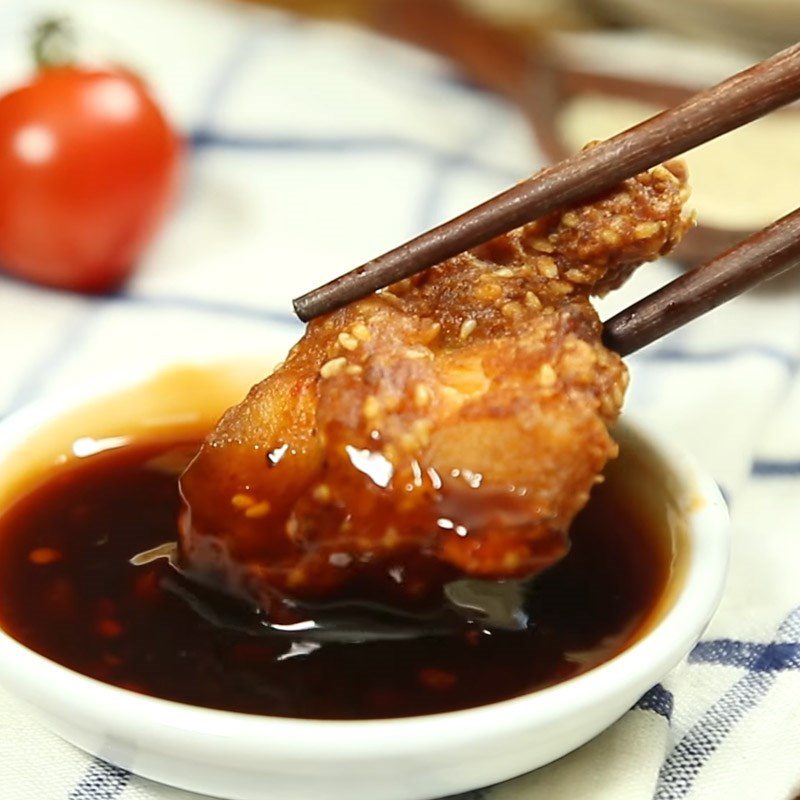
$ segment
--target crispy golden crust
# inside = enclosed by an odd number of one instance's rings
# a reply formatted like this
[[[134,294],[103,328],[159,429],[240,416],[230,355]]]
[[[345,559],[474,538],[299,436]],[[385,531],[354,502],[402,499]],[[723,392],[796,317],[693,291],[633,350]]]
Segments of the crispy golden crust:
[[[180,482],[188,510],[183,519],[181,546],[183,564],[200,576],[268,606],[276,594],[306,598],[377,589],[403,600],[424,596],[458,573],[493,578],[528,575],[550,565],[567,551],[567,529],[616,447],[607,430],[621,409],[628,375],[619,357],[601,346],[601,324],[587,297],[620,285],[636,266],[671,249],[689,224],[680,211],[688,193],[683,166],[671,163],[636,177],[595,202],[542,219],[314,322],[280,367],[226,414]]]

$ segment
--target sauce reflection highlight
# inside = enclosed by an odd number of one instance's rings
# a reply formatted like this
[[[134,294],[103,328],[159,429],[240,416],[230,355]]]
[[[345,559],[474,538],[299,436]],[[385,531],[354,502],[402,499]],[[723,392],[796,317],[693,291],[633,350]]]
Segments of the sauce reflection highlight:
[[[456,637],[424,637],[414,641],[332,644],[305,641],[300,630],[293,639],[264,638],[215,624],[196,613],[173,589],[179,578],[164,558],[135,568],[130,557],[174,538],[179,504],[175,475],[196,449],[197,440],[176,434],[174,440],[131,440],[112,448],[102,448],[53,471],[0,516],[0,624],[16,639],[53,660],[94,678],[139,692],[197,705],[261,714],[314,718],[349,719],[406,716],[466,708],[508,698],[575,676],[615,655],[644,631],[668,584],[672,554],[668,536],[648,523],[615,479],[597,487],[589,504],[573,525],[571,554],[536,580],[528,605],[536,624],[526,632],[483,631],[477,626]]]

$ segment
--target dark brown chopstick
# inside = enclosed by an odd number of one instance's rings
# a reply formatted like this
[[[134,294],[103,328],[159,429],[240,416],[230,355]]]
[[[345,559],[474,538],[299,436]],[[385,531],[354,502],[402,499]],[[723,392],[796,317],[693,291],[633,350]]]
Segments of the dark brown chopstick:
[[[668,284],[605,322],[603,338],[606,346],[623,356],[630,354],[756,285],[800,264],[800,208],[705,264],[677,278]]]
[[[304,321],[336,309],[528,222],[552,210],[588,200],[640,172],[747,123],[800,97],[800,46],[800,42],[762,62],[612,138],[542,171],[538,174],[465,213],[293,301],[296,313]]]

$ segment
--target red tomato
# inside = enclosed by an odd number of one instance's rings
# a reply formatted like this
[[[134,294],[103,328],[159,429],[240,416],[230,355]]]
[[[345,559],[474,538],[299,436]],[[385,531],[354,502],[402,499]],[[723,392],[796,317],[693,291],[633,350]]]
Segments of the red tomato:
[[[71,66],[43,69],[32,82],[0,98],[0,267],[22,278],[57,287],[90,292],[108,291],[123,282],[163,218],[177,181],[180,142],[140,80],[126,72],[91,70]]]

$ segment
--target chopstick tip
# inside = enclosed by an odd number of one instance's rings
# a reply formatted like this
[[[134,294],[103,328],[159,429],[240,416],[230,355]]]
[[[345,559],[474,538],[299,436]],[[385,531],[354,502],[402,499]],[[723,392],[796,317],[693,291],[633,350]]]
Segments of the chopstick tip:
[[[311,318],[306,307],[308,295],[304,295],[293,299],[292,302],[293,309],[296,315],[302,322],[307,323]]]

